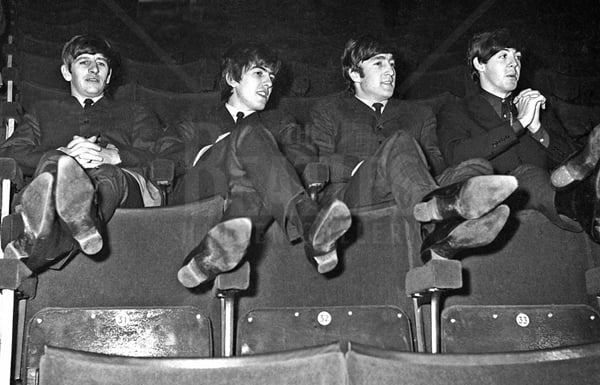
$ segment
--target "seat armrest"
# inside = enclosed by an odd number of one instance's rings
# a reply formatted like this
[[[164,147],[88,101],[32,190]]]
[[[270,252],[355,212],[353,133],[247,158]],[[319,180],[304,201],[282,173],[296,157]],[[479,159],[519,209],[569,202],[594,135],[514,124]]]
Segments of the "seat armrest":
[[[305,185],[309,194],[313,200],[316,200],[317,194],[329,181],[329,167],[327,164],[315,162],[312,162],[307,164],[302,175],[302,178]]]
[[[426,264],[412,269],[407,273],[405,285],[407,295],[413,297],[423,296],[430,292],[442,290],[457,289],[462,287],[462,265],[460,261],[454,260],[443,260],[433,259]]]
[[[13,184],[17,186],[17,190],[21,188],[23,184],[23,175],[21,170],[16,161],[12,158],[8,158],[0,157],[0,179],[5,180],[10,180]]]
[[[150,179],[156,186],[161,187],[165,187],[172,186],[173,184],[175,172],[175,165],[172,160],[162,159],[155,159],[150,166]]]

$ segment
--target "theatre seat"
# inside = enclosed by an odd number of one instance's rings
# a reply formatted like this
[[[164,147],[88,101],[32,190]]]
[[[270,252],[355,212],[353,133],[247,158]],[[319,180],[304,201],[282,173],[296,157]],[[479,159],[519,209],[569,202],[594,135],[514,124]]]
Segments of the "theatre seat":
[[[277,385],[285,384],[302,385],[338,385],[347,384],[347,374],[344,354],[338,343],[329,345],[279,353],[258,355],[242,357],[194,359],[190,358],[133,358],[95,354],[50,347],[46,348],[40,362],[39,385],[95,385],[100,383],[104,385],[165,385],[169,384],[186,385]]]
[[[449,354],[437,355],[395,352],[368,347],[355,344],[351,344],[347,357],[349,383],[355,385],[369,385],[373,384],[384,385],[446,385],[450,384],[473,385],[513,385],[517,384],[536,385],[552,384],[557,385],[590,385],[600,383],[600,344],[581,345],[576,347],[545,350],[541,351],[498,354]]]

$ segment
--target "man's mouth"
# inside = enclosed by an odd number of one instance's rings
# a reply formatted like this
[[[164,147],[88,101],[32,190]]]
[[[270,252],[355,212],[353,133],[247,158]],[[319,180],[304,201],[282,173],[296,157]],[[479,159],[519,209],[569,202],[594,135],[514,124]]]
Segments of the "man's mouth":
[[[268,98],[269,96],[269,91],[264,90],[260,90],[256,92],[258,93],[257,94],[262,97],[264,98]]]

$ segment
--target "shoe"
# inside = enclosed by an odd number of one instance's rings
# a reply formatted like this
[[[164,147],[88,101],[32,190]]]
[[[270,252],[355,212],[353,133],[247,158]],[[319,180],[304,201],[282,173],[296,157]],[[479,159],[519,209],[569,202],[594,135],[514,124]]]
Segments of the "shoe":
[[[464,249],[484,246],[492,242],[504,226],[509,216],[510,210],[507,205],[501,205],[486,215],[476,219],[464,220],[466,219],[455,218],[435,224],[434,230],[424,239],[421,249],[421,257],[424,264],[432,259],[432,254],[439,258],[448,259],[452,258],[457,252]]]
[[[413,210],[414,217],[420,222],[440,221],[457,217],[465,219],[476,219],[489,212],[501,203],[517,189],[518,185],[517,179],[513,176],[497,175],[486,175],[469,178],[465,181],[439,188],[426,195],[421,203],[416,204]]]
[[[183,266],[178,270],[177,278],[182,285],[188,288],[193,288],[203,283],[214,279],[218,274],[232,270],[237,266],[243,257],[248,247],[250,240],[252,224],[249,218],[235,218],[218,224],[209,231],[197,247],[188,254],[184,261]]]
[[[55,209],[53,193],[54,183],[54,178],[52,174],[48,173],[42,173],[34,179],[25,189],[21,197],[21,203],[16,210],[21,216],[23,223],[23,235],[11,242],[7,246],[5,252],[11,253],[11,258],[26,259],[30,258],[34,254],[38,254],[43,250],[39,250],[38,244],[43,240],[48,238],[52,232],[55,224]]]
[[[311,225],[306,238],[306,245],[307,255],[311,261],[315,263],[320,274],[324,274],[329,272],[337,266],[338,260],[336,245],[337,240],[347,232],[351,225],[351,216],[350,211],[345,203],[339,200],[334,200],[333,202],[320,210]]]
[[[563,188],[576,181],[582,181],[593,172],[600,158],[600,125],[596,125],[588,137],[585,148],[556,169],[551,173],[551,182],[554,187],[559,188]]]
[[[20,219],[23,223],[23,233],[5,247],[4,253],[7,258],[21,259],[33,271],[38,271],[68,254],[74,247],[69,237],[64,234],[56,219],[54,195],[54,176],[48,172],[44,172],[36,177],[25,189],[21,197],[21,203],[16,210],[20,215]]]
[[[84,254],[92,255],[100,252],[103,246],[103,240],[97,225],[96,213],[96,209],[94,201],[95,195],[95,189],[90,179],[87,175],[82,167],[70,156],[63,156],[58,159],[55,194],[56,210],[59,217],[64,223],[72,237],[76,240]]]

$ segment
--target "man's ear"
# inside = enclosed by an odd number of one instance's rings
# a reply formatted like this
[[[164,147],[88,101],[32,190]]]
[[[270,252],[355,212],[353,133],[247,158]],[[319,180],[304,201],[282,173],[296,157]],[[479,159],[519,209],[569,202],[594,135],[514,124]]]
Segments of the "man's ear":
[[[359,72],[355,70],[350,69],[349,68],[348,73],[352,81],[356,83],[361,81],[362,77]]]
[[[62,64],[61,67],[61,73],[64,79],[68,82],[70,82],[72,79],[72,75],[68,67],[64,64]]]
[[[238,81],[234,80],[230,73],[227,73],[225,77],[226,83],[233,88],[238,87],[236,86],[240,83]]]
[[[112,69],[109,69],[109,70],[105,83],[108,84],[110,83],[110,81],[112,73]]]
[[[481,72],[485,70],[485,65],[479,61],[480,60],[476,57],[474,57],[472,62],[474,67],[477,71]]]

